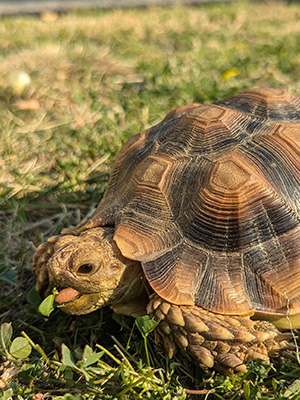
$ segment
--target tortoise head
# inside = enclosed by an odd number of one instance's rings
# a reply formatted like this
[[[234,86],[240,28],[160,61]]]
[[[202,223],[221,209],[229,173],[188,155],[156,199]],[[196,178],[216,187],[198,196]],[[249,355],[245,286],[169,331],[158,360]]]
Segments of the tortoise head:
[[[48,246],[44,244],[37,251],[34,261],[35,267],[34,271],[37,275],[37,290],[42,291],[45,295],[49,294],[54,287],[61,291],[56,297],[56,302],[62,305],[63,311],[72,314],[86,314],[108,304],[113,304],[129,300],[139,295],[143,290],[143,273],[140,263],[124,258],[113,240],[114,228],[94,228],[83,232],[77,236],[70,234],[60,236],[49,240]]]

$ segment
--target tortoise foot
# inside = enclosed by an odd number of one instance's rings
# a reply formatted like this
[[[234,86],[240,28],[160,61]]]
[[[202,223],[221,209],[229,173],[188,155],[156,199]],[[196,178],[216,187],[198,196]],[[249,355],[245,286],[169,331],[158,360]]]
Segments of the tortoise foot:
[[[147,308],[147,312],[151,315],[160,320],[157,330],[158,341],[162,341],[170,358],[179,350],[205,370],[213,367],[226,374],[233,370],[239,372],[247,372],[245,362],[252,359],[261,359],[270,363],[269,358],[287,349],[286,335],[280,333],[272,323],[264,321],[253,321],[248,317],[216,314],[196,306],[177,306],[162,299],[157,295],[153,295]]]

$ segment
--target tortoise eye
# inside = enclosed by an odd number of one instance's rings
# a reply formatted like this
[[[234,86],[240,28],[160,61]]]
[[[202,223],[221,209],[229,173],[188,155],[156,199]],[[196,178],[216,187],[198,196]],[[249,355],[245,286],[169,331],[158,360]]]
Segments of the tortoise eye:
[[[90,263],[87,263],[80,265],[77,271],[78,273],[83,274],[89,274],[93,272],[94,270],[94,265]]]

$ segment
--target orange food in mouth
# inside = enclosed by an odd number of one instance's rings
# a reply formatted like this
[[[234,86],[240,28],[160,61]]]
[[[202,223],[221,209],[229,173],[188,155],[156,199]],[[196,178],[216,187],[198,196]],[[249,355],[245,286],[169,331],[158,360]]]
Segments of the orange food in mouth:
[[[59,304],[62,304],[68,302],[73,299],[80,295],[80,291],[79,293],[77,290],[70,287],[63,289],[55,296],[55,302]]]

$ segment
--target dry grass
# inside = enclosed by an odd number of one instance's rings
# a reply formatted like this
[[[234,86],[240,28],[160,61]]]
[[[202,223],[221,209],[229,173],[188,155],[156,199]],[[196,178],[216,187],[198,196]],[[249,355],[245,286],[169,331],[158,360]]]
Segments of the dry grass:
[[[35,283],[30,273],[32,255],[36,246],[46,237],[58,232],[64,227],[77,223],[94,209],[104,191],[115,155],[123,143],[129,136],[158,122],[172,108],[194,102],[213,102],[254,86],[282,87],[292,92],[300,93],[300,22],[300,8],[297,3],[289,5],[283,2],[263,3],[236,2],[209,6],[78,13],[63,14],[50,23],[38,17],[3,18],[0,22],[0,121],[1,127],[0,166],[0,217],[1,229],[0,294],[1,320],[13,323],[15,336],[24,330],[54,358],[62,340],[78,355],[84,343],[113,345],[109,335],[119,333],[119,325],[114,322],[105,334],[101,326],[111,315],[109,311],[103,311],[89,318],[76,320],[59,313],[47,320],[38,315],[35,308],[26,301],[26,293]],[[247,378],[223,378],[216,376],[205,383],[199,370],[174,364],[171,369],[169,364],[152,350],[154,365],[168,370],[166,377],[175,367],[180,383],[174,379],[164,394],[165,398],[183,398],[182,386],[205,390],[215,388],[215,398],[253,398],[286,398],[286,387],[300,375],[296,369],[289,379],[284,375],[270,375],[265,368]],[[47,393],[58,396],[55,386],[43,388],[40,372],[34,373],[26,395],[20,376],[9,382],[9,389],[28,399],[38,392]],[[28,73],[32,82],[22,90],[16,86],[16,70]],[[96,396],[111,399],[107,381]],[[22,364],[44,363],[38,352]],[[143,357],[142,341],[131,348],[138,358]],[[145,398],[128,389],[121,398]],[[159,392],[149,388],[147,397]],[[131,331],[126,331],[124,347]],[[260,389],[266,392],[259,397]],[[296,388],[290,393],[298,393]]]

